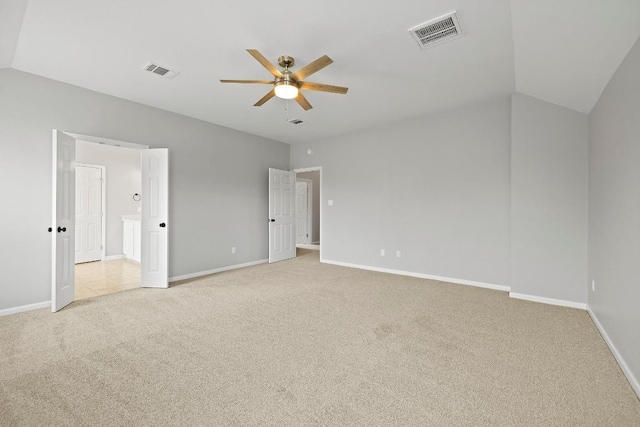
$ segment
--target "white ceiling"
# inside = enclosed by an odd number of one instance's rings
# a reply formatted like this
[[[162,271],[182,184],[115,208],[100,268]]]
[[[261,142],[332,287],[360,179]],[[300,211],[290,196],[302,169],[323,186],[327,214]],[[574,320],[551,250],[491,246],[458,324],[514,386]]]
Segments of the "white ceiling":
[[[640,0],[545,0],[395,0],[325,0],[318,2],[277,3],[258,0],[227,2],[204,0],[165,1],[161,0],[29,0],[21,27],[17,17],[26,0],[0,0],[3,12],[9,3],[13,19],[1,13],[0,67],[7,66],[288,143],[310,141],[509,94],[515,90],[584,112],[589,112],[600,93],[640,33]],[[292,55],[299,67],[326,53],[336,62],[310,77],[310,81],[350,87],[348,95],[306,92],[313,109],[305,113],[294,101],[289,104],[289,118],[302,118],[307,124],[298,127],[285,122],[286,101],[275,98],[260,108],[252,105],[269,90],[270,86],[221,84],[218,79],[270,79],[268,72],[245,51],[248,47],[258,49],[275,64],[279,55]],[[456,9],[465,37],[421,51],[406,29]],[[182,73],[172,81],[140,70],[149,59]]]
[[[614,73],[640,35],[640,0],[534,0],[512,0],[512,12],[515,59],[516,91],[585,113],[589,113]]]
[[[4,0],[0,0],[0,68],[8,68],[12,65],[18,41],[20,34],[20,30],[28,1],[26,0],[14,0],[8,1]]]

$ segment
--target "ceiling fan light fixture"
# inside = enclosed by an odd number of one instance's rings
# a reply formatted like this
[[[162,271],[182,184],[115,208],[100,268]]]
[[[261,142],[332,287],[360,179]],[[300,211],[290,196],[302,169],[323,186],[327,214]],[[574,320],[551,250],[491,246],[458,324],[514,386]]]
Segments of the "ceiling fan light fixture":
[[[275,83],[275,88],[274,88],[276,96],[282,99],[294,99],[298,94],[299,90],[297,86],[294,82],[283,80],[285,81],[280,81]]]

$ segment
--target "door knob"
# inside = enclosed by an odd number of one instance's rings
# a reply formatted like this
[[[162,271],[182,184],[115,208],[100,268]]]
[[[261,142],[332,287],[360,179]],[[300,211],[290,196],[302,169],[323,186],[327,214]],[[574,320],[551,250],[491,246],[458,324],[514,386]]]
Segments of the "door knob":
[[[274,222],[277,220],[274,219],[270,219],[270,222]]]
[[[52,227],[49,227],[48,230],[48,232],[52,232]]]
[[[66,232],[66,227],[58,227],[57,229],[58,233],[62,232]]]
[[[160,223],[159,226],[163,228],[167,226],[166,225],[165,223]]]

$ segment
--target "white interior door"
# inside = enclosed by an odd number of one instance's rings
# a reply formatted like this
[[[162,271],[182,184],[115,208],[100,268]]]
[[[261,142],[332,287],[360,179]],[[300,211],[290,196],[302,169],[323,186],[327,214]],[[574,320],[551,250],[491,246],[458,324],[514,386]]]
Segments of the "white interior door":
[[[302,180],[296,180],[296,244],[306,244],[311,243],[310,221],[311,217],[310,200],[311,202],[310,186],[308,181]]]
[[[52,312],[58,311],[73,301],[75,292],[74,246],[75,224],[75,194],[73,190],[75,185],[75,139],[61,131],[53,130],[53,166],[52,181],[53,185],[52,218]]]
[[[295,174],[292,172],[269,168],[269,262],[271,263],[295,257],[296,253],[295,240],[295,227],[294,208],[295,200],[294,196],[295,186]]]
[[[103,213],[102,208],[102,168],[93,166],[80,165],[76,165],[75,232],[75,263],[81,263],[101,260],[102,256],[102,217]]]
[[[141,210],[141,287],[168,288],[168,167],[168,149],[148,149],[141,151],[142,189]]]

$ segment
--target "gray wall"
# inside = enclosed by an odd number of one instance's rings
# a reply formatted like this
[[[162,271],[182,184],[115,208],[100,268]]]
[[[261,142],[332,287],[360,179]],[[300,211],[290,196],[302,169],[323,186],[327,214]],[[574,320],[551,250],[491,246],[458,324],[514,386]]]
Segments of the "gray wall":
[[[296,177],[313,181],[312,182],[312,242],[320,242],[320,171],[311,171],[309,172],[296,173]]]
[[[588,303],[635,378],[637,387],[640,377],[640,268],[640,40],[634,46],[610,81],[590,115],[590,125],[589,158],[590,162],[589,187],[589,279],[596,282],[595,293],[589,285]]]
[[[291,164],[293,168],[322,166],[323,194],[323,257],[329,260],[508,286],[509,275],[510,121],[510,98],[495,101],[345,135],[308,144],[297,144],[291,146]],[[387,249],[385,258],[378,255],[381,248]],[[402,259],[394,257],[397,250],[402,251]],[[334,206],[326,206],[329,199],[335,200]],[[313,148],[314,155],[307,155],[307,148]]]
[[[141,192],[141,173],[140,150],[80,141],[76,142],[76,162],[81,163],[104,166],[106,167],[106,213],[105,217],[106,235],[106,257],[123,255],[123,228],[122,215],[131,214],[138,214],[137,208],[141,206],[139,202],[133,201],[133,195]]]
[[[581,303],[586,303],[587,270],[588,178],[588,116],[584,114],[521,94],[514,94],[512,100],[511,195],[511,292]]]
[[[289,149],[288,145],[95,92],[10,69],[1,69],[0,74],[0,163],[0,198],[2,202],[0,228],[0,310],[50,300],[51,235],[46,231],[51,225],[51,130],[55,128],[66,131],[147,145],[153,148],[168,147],[170,153],[169,172],[170,210],[169,237],[169,276],[176,276],[268,258],[268,231],[265,220],[268,216],[268,167],[287,169],[289,164]],[[238,248],[237,254],[231,254],[232,245]]]

